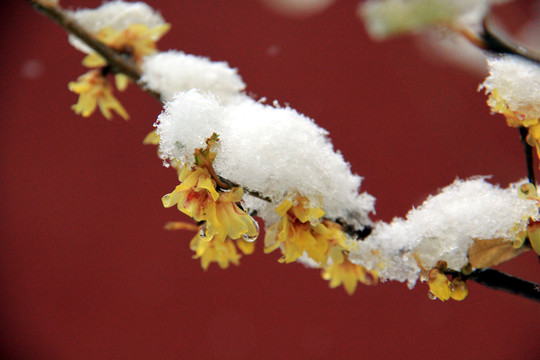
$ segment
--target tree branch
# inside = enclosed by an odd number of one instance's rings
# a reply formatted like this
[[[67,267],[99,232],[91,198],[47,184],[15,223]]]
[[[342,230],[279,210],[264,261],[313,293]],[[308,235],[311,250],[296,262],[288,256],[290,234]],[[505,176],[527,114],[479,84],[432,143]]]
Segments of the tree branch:
[[[507,54],[516,55],[534,62],[540,65],[540,54],[515,43],[506,36],[502,34],[500,30],[495,30],[491,24],[488,15],[483,20],[483,30],[480,35],[484,45],[484,50],[501,54]]]
[[[482,29],[480,33],[476,33],[467,27],[461,26],[451,26],[450,28],[460,34],[473,45],[482,50],[498,54],[509,54],[521,57],[540,65],[540,53],[534,51],[517,44],[506,35],[502,34],[501,30],[496,29],[492,26],[488,16],[485,16],[482,23]]]
[[[145,91],[157,99],[161,101],[161,95],[153,90],[149,89],[140,83],[141,73],[137,65],[132,61],[98,40],[81,26],[64,11],[59,5],[53,6],[49,5],[41,0],[27,0],[36,10],[49,18],[66,30],[68,33],[76,36],[106,60],[110,68],[112,73],[122,73],[126,75],[141,87]]]
[[[466,276],[462,276],[463,279],[471,280],[490,288],[496,290],[504,291],[510,293],[538,302],[540,302],[540,287],[538,284],[521,279],[501,272],[493,269],[479,269]]]
[[[51,19],[65,29],[68,33],[76,36],[105,59],[113,73],[123,73],[132,79],[135,83],[152,96],[161,101],[161,94],[147,88],[140,81],[141,73],[137,65],[132,61],[98,40],[75,21],[58,5],[53,5],[43,0],[27,0],[36,10]],[[500,272],[492,269],[481,269],[474,271],[468,275],[464,275],[459,272],[453,271],[446,272],[453,276],[459,276],[464,279],[469,279],[496,290],[501,290],[540,302],[540,289],[538,285]],[[524,57],[540,64],[540,56],[531,53],[523,48],[501,39],[492,30],[486,18],[484,24],[484,33],[480,36],[463,29],[459,30],[467,39],[477,46],[489,51],[512,54]],[[336,222],[341,225],[344,231],[360,240],[366,238],[372,231],[371,227],[367,226],[362,230],[358,230],[341,219],[337,219]],[[271,199],[256,191],[245,189],[247,194],[271,203]],[[220,177],[221,181],[232,186],[240,186],[231,181]],[[531,174],[529,170],[529,179],[534,185],[534,171],[531,179]]]

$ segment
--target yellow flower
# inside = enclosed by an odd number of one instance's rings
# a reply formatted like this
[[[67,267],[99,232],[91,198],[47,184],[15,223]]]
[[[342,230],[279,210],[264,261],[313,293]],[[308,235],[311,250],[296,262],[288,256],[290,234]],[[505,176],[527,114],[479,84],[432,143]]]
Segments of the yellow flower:
[[[441,301],[445,301],[451,299],[452,291],[450,283],[446,275],[442,273],[439,269],[435,268],[430,271],[429,272],[427,281],[430,291],[428,294],[431,299],[440,299]]]
[[[143,140],[143,144],[148,145],[159,145],[160,140],[160,136],[157,134],[155,130],[146,135],[146,136]]]
[[[513,127],[529,127],[538,124],[538,117],[531,117],[525,112],[516,111],[511,109],[507,103],[499,96],[497,89],[493,89],[490,94],[487,103],[490,107],[492,112],[499,113],[504,115],[507,121],[508,126]]]
[[[156,49],[156,43],[170,28],[170,24],[167,23],[150,28],[145,24],[132,24],[124,30],[120,31],[108,27],[101,30],[96,34],[98,40],[117,51],[120,54],[129,56],[137,65],[141,65],[143,57],[152,54]],[[83,59],[83,65],[90,67],[101,67],[107,65],[107,61],[96,52],[90,54]]]
[[[237,252],[236,245],[246,256],[254,252],[254,242],[248,242],[242,239],[233,240],[227,236],[223,241],[216,237],[207,238],[204,234],[204,226],[200,230],[190,243],[191,250],[195,251],[194,259],[201,258],[201,266],[206,271],[211,262],[216,262],[223,269],[228,268],[229,264],[239,265],[239,260],[242,256]]]
[[[468,294],[468,290],[465,282],[458,277],[453,278],[451,282],[444,272],[447,268],[447,262],[442,260],[437,263],[435,267],[430,270],[426,270],[423,266],[418,255],[414,254],[417,263],[421,270],[421,281],[427,281],[429,288],[428,297],[432,300],[438,299],[444,302],[451,298],[458,301],[464,300]]]
[[[163,205],[168,208],[176,205],[179,210],[199,222],[203,222],[197,234],[192,240],[190,244],[191,249],[195,251],[195,258],[201,258],[202,267],[206,270],[211,262],[217,262],[221,268],[227,268],[231,262],[237,266],[240,256],[236,250],[236,246],[245,254],[252,254],[254,247],[254,242],[258,235],[259,231],[257,223],[241,206],[243,191],[240,187],[230,188],[219,179],[212,166],[216,153],[212,151],[219,138],[214,133],[206,142],[207,148],[195,150],[195,166],[191,167],[185,165],[179,169],[179,179],[180,183],[173,192],[162,197]],[[167,224],[168,229],[181,228],[186,228],[186,224],[178,223]]]
[[[195,252],[194,259],[200,258],[202,268],[206,271],[211,262],[217,262],[222,269],[228,268],[230,262],[238,266],[241,255],[237,251],[236,246],[240,249],[242,253],[248,255],[253,253],[254,249],[254,242],[249,242],[242,239],[234,240],[227,237],[224,241],[212,237],[210,238],[206,237],[205,224],[198,226],[192,223],[180,222],[170,222],[165,225],[165,229],[170,230],[187,230],[196,231],[197,233],[190,243],[190,248]]]
[[[350,250],[346,244],[347,238],[340,225],[328,220],[320,220],[325,213],[322,209],[310,206],[309,200],[303,196],[297,196],[295,200],[286,200],[276,208],[276,213],[282,217],[279,223],[271,225],[267,230],[265,240],[265,252],[269,253],[281,246],[283,257],[278,261],[287,263],[294,262],[306,252],[309,257],[318,263],[321,268],[327,264],[328,259],[332,258],[334,263],[343,263],[343,250]]]
[[[519,233],[513,243],[513,247],[516,249],[520,248],[524,245],[526,240],[528,239],[534,251],[540,256],[540,221],[536,221],[531,218],[528,223],[526,230]],[[539,204],[540,200],[538,197],[536,188],[532,183],[527,183],[520,186],[518,194],[519,194],[520,198],[526,199],[533,200]]]
[[[468,290],[465,282],[458,278],[454,278],[451,282],[448,278],[439,268],[435,268],[429,271],[427,278],[428,285],[430,289],[428,295],[432,300],[438,299],[444,302],[445,301],[451,298],[458,301],[464,300],[468,294]]]
[[[455,300],[460,301],[464,300],[467,296],[468,294],[468,290],[465,281],[456,278],[452,280],[452,282],[453,288],[451,297]]]
[[[225,192],[217,192],[215,183],[207,169],[196,165],[192,170],[185,165],[180,172],[179,179],[181,183],[172,193],[165,195],[162,199],[163,205],[168,208],[177,205],[179,210],[197,221],[206,221],[206,236],[223,242],[227,236],[233,239],[243,238],[253,241],[258,235],[258,229],[257,224],[250,215],[238,205],[243,197],[243,190],[237,187]]]
[[[206,168],[196,166],[192,169],[186,166],[181,169],[179,176],[180,185],[176,186],[175,190],[169,194],[163,195],[162,202],[166,208],[176,205],[180,211],[191,217],[196,221],[202,221],[206,220],[206,213],[216,214],[216,202],[219,198],[219,194],[216,190],[216,185]]]
[[[220,193],[215,207],[210,207],[206,214],[207,228],[206,235],[219,240],[224,241],[226,236],[234,239],[243,238],[253,242],[258,235],[258,228],[257,224],[251,216],[243,209],[239,205],[243,195],[243,190],[237,186],[229,191]]]
[[[358,282],[368,285],[375,285],[378,281],[378,272],[375,270],[369,271],[363,266],[352,263],[345,257],[342,263],[333,264],[325,268],[322,273],[323,279],[331,281],[329,285],[331,288],[335,288],[343,284],[343,286],[348,294],[351,295],[355,292]]]
[[[276,212],[281,218],[279,223],[271,225],[267,230],[265,240],[265,253],[271,252],[281,246],[284,256],[278,261],[288,263],[296,261],[306,251],[308,256],[320,264],[328,258],[327,252],[329,248],[329,240],[326,236],[329,232],[325,225],[320,222],[320,218],[325,214],[322,209],[315,207],[311,207],[307,198],[299,195],[294,202],[290,200],[286,200],[276,208]]]
[[[129,115],[112,93],[112,89],[106,78],[104,78],[99,70],[92,70],[78,78],[76,82],[70,82],[67,87],[73,92],[79,94],[78,103],[72,106],[75,113],[80,114],[85,117],[90,116],[98,106],[102,114],[109,120],[113,117],[111,111],[112,109],[126,120],[129,119]]]
[[[528,134],[526,138],[528,144],[536,149],[538,157],[540,158],[540,128],[539,117],[530,114],[537,114],[538,112],[531,103],[527,108],[527,104],[521,104],[520,111],[513,110],[498,94],[497,89],[493,89],[489,96],[487,103],[493,112],[502,114],[505,116],[508,126],[513,127],[524,127],[528,128]]]
[[[320,238],[328,243],[328,247],[326,252],[323,257],[322,261],[320,262],[321,266],[325,266],[330,258],[334,264],[342,263],[345,259],[344,251],[348,251],[350,250],[348,245],[346,245],[347,237],[340,225],[329,220],[325,219],[321,224],[313,229],[314,237],[316,238]]]

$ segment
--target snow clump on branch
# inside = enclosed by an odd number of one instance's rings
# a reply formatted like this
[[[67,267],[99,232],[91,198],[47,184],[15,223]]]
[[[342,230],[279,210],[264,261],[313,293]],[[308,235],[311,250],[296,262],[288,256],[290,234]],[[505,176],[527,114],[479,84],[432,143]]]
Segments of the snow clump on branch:
[[[234,102],[224,105],[212,94],[194,89],[176,94],[166,105],[156,124],[160,142],[159,150],[163,159],[190,164],[193,160],[193,153],[196,148],[204,147],[205,141],[215,133],[219,134],[219,146],[213,166],[219,175],[244,187],[251,192],[257,192],[269,198],[272,203],[246,198],[247,205],[266,220],[275,219],[275,205],[298,193],[309,198],[313,205],[322,208],[330,219],[342,218],[359,229],[370,223],[368,214],[373,211],[374,198],[366,193],[358,194],[362,178],[350,172],[350,166],[339,153],[335,152],[325,130],[317,126],[312,120],[289,107],[281,108],[260,103],[247,96],[238,96]]]
[[[204,57],[187,54],[180,51],[169,51],[145,57],[142,66],[142,70],[143,74],[141,80],[149,88],[160,93],[163,101],[167,101],[171,100],[174,94],[180,91],[185,91],[195,88],[210,91],[217,96],[223,102],[229,101],[245,89],[246,86],[236,69],[230,68],[226,62],[213,62]]]
[[[515,240],[518,233],[525,230],[529,219],[539,219],[538,206],[535,201],[520,198],[514,185],[505,190],[490,184],[480,177],[467,180],[458,180],[441,190],[438,195],[431,196],[419,207],[408,212],[406,219],[396,218],[390,224],[378,223],[372,234],[363,241],[358,242],[349,255],[351,262],[363,265],[369,269],[378,268],[381,280],[408,281],[409,287],[414,286],[420,274],[420,265],[427,269],[433,268],[441,260],[446,261],[449,268],[458,271],[468,263],[468,251],[476,240],[484,240],[501,239],[510,243]],[[422,263],[417,263],[416,258]]]
[[[124,30],[133,24],[143,24],[149,27],[154,27],[165,24],[163,17],[144,2],[136,2],[130,3],[119,0],[105,3],[99,7],[94,9],[80,9],[69,12],[72,18],[87,31],[91,33],[96,33],[105,28],[111,28],[118,31]],[[80,51],[88,54],[94,51],[75,36],[70,34],[69,39],[70,44]]]

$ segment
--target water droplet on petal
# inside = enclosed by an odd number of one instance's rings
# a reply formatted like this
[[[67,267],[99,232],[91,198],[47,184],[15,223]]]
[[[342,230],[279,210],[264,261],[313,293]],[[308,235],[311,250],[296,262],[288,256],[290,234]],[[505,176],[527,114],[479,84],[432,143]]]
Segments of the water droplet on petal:
[[[428,294],[428,298],[431,300],[437,300],[437,296],[435,296],[435,294],[433,292],[429,291]]]
[[[200,228],[199,233],[199,238],[203,240],[207,238],[206,229],[206,225],[204,225]]]
[[[249,236],[248,234],[242,234],[242,237],[244,241],[249,242],[254,242],[258,237],[258,232],[257,234],[253,236]]]

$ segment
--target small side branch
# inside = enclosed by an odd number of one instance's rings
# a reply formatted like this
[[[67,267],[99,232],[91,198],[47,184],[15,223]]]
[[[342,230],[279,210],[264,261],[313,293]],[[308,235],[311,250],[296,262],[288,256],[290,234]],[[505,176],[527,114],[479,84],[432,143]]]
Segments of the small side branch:
[[[152,96],[160,101],[161,97],[160,94],[142,86],[139,81],[141,77],[140,71],[135,63],[118,53],[113,49],[98,40],[75,21],[59,6],[51,6],[44,2],[39,0],[27,0],[36,10],[49,18],[66,30],[70,34],[74,35],[95,51],[107,61],[113,73],[122,73],[126,75]]]
[[[481,35],[485,50],[492,52],[503,54],[509,54],[516,55],[537,63],[540,64],[540,54],[526,48],[515,43],[498,31],[493,28],[487,16],[483,19],[483,31]]]
[[[446,271],[445,273],[454,277],[459,277],[465,280],[471,280],[492,289],[506,292],[525,298],[538,302],[540,302],[540,285],[535,283],[518,278],[493,269],[478,269],[466,275],[456,271]]]
[[[540,53],[531,50],[517,44],[507,36],[502,34],[500,30],[497,30],[492,26],[488,15],[483,20],[482,25],[482,29],[480,33],[473,31],[467,27],[459,26],[451,27],[452,29],[460,34],[473,45],[482,50],[498,54],[509,54],[521,57],[533,62],[540,64]]]
[[[528,134],[528,130],[524,127],[520,127],[519,130],[522,144],[523,144],[526,159],[527,173],[528,178],[529,182],[536,186],[535,175],[533,160],[533,150],[532,146],[528,143],[526,139]]]

